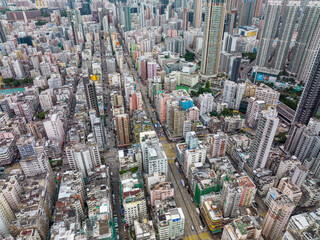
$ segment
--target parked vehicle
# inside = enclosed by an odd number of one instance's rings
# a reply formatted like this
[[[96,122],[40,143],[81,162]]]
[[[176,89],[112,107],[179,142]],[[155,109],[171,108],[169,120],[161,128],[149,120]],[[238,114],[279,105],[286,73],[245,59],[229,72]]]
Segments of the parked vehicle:
[[[181,183],[184,188],[185,186],[185,184],[183,179],[181,179]]]
[[[196,208],[196,213],[197,211],[198,215],[200,215],[200,211],[199,208]]]

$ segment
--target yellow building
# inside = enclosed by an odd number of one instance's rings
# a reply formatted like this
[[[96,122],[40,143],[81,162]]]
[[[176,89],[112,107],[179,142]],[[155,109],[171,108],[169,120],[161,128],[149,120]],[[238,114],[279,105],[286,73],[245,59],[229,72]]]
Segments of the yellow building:
[[[211,232],[216,233],[221,232],[224,226],[224,220],[222,214],[220,210],[215,204],[212,200],[208,199],[210,200],[205,200],[203,203],[203,214],[207,223],[208,226]]]

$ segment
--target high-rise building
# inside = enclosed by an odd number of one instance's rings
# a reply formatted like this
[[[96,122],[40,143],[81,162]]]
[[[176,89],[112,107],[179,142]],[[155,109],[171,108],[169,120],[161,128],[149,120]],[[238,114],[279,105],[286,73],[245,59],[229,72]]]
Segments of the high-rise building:
[[[72,21],[71,24],[73,35],[74,41],[74,45],[79,45],[78,34],[78,32],[75,25],[74,21]]]
[[[119,176],[121,187],[120,185],[121,193],[121,203],[123,204],[124,216],[125,221],[129,226],[133,225],[134,220],[141,220],[147,217],[147,211],[146,200],[144,195],[143,186],[143,181],[140,174],[134,173],[128,170],[128,172]]]
[[[319,109],[320,103],[320,25],[319,23],[315,34],[312,36],[313,40],[310,45],[310,50],[305,62],[300,73],[305,83],[305,87],[301,96],[296,112],[293,122],[298,122],[303,124],[307,124],[310,118],[320,115]]]
[[[39,99],[40,105],[43,110],[43,111],[47,111],[51,110],[54,104],[53,105],[53,100],[51,95],[51,91],[48,89],[44,91],[42,91],[39,95]]]
[[[169,198],[173,198],[174,196],[174,188],[172,182],[159,182],[161,183],[157,183],[151,186],[150,191],[150,198],[151,206],[154,206],[156,200],[160,200],[164,201]]]
[[[7,38],[5,33],[3,27],[2,21],[0,21],[0,39],[2,43],[6,42],[7,40]]]
[[[145,12],[144,8],[144,4],[142,3],[140,3],[139,11],[140,13],[140,25],[142,29],[145,25],[145,19],[144,12]]]
[[[165,39],[166,49],[171,52],[174,53],[178,53],[181,55],[179,56],[184,56],[186,51],[185,44],[185,39],[179,36],[180,37],[167,38]]]
[[[147,78],[150,79],[154,79],[154,78],[156,75],[156,62],[154,61],[148,61],[147,64]]]
[[[203,41],[201,67],[201,73],[205,75],[213,75],[218,73],[220,54],[222,41],[222,37],[224,25],[225,9],[225,4],[223,0],[208,0],[206,10],[204,32]]]
[[[256,98],[252,97],[249,100],[246,115],[246,121],[249,126],[249,127],[253,128],[257,127],[257,125],[261,116],[262,111],[265,109],[265,102],[262,100],[257,100]]]
[[[211,93],[202,93],[204,94],[200,94],[199,97],[198,101],[200,110],[200,115],[212,112],[213,111],[214,97]]]
[[[223,102],[227,103],[229,108],[235,109],[239,109],[241,101],[245,91],[245,85],[244,83],[240,83],[238,84],[232,81],[228,80],[226,80],[224,84],[223,97]]]
[[[234,217],[238,214],[239,208],[241,206],[245,207],[249,207],[252,203],[254,199],[257,190],[255,186],[251,180],[248,176],[244,176],[236,178],[229,181],[224,181],[222,194],[220,203],[223,210],[223,215],[226,217]]]
[[[280,94],[278,91],[274,90],[266,85],[264,84],[260,84],[260,86],[256,88],[255,95],[254,95],[258,100],[262,100],[264,101],[266,105],[265,108],[267,108],[270,106],[275,107],[278,105]]]
[[[125,25],[124,23],[125,27],[125,31],[130,31],[131,29],[131,7],[129,6],[123,6],[124,15]]]
[[[193,22],[193,26],[196,28],[200,28],[202,24],[202,0],[196,0],[194,1],[194,5]]]
[[[236,57],[233,62],[232,68],[231,71],[231,76],[230,80],[236,83],[238,82],[239,75],[240,69],[241,59],[240,57]]]
[[[291,126],[288,136],[285,143],[284,148],[285,151],[291,153],[289,154],[294,154],[295,151],[297,147],[299,141],[302,135],[306,128],[306,125],[304,125],[300,123],[293,123],[295,124]]]
[[[30,177],[46,173],[52,171],[51,168],[48,157],[47,156],[44,151],[43,153],[36,155],[38,156],[30,156],[26,158],[21,158],[20,163],[20,165],[26,177]]]
[[[103,121],[100,116],[98,117],[97,118],[95,110],[90,110],[89,113],[92,131],[94,135],[95,141],[98,145],[100,151],[102,151],[106,150],[107,145],[105,129],[103,122]]]
[[[302,196],[302,193],[299,187],[290,181],[290,179],[286,177],[285,177],[281,179],[278,186],[278,191],[283,194],[286,194],[295,205],[298,205],[300,200]]]
[[[109,27],[108,16],[104,16],[102,22],[103,30],[105,33],[109,32]]]
[[[294,74],[298,74],[300,69],[304,65],[310,45],[315,36],[316,29],[319,28],[320,20],[320,1],[309,1],[304,9],[300,24],[298,28],[298,33],[295,45],[292,52],[290,56],[290,62],[288,68],[288,72]]]
[[[271,203],[268,211],[263,223],[262,231],[262,235],[267,239],[279,239],[281,236],[287,224],[292,213],[296,206],[287,195],[283,194],[273,199]]]
[[[237,84],[235,82],[227,80],[224,84],[223,97],[223,102],[227,103],[229,108],[233,108],[235,95],[236,95]]]
[[[182,208],[168,208],[170,209],[165,209],[157,211],[156,220],[157,218],[157,227],[159,234],[159,240],[173,239],[177,239],[181,238],[184,234],[185,222],[185,217]]]
[[[282,3],[281,1],[276,0],[272,0],[267,3],[265,18],[264,19],[262,31],[260,39],[258,51],[257,53],[256,64],[261,67],[267,67],[272,53],[272,45],[276,35],[278,28]]]
[[[183,136],[183,123],[185,119],[185,110],[181,107],[174,107],[176,108],[172,109],[172,127],[173,135],[176,136]]]
[[[295,150],[294,155],[302,162],[307,159],[312,158],[316,158],[319,152],[320,148],[320,136],[317,135],[308,129],[306,129],[300,136],[300,137]]]
[[[83,82],[85,90],[85,94],[88,108],[90,110],[95,110],[96,115],[97,117],[100,116],[96,91],[95,84],[88,76],[84,76],[83,78]]]
[[[208,199],[203,202],[203,206],[202,207],[203,211],[203,215],[210,231],[214,233],[217,233],[222,231],[223,227],[223,216],[220,210],[213,199]]]
[[[129,115],[127,114],[119,114],[115,116],[116,121],[117,137],[118,142],[118,146],[125,146],[129,144],[130,144],[130,130]]]
[[[251,25],[253,16],[254,16],[255,12],[256,1],[254,0],[240,0],[239,7],[239,12],[238,10],[239,15],[238,22],[238,26],[247,26]]]
[[[80,143],[71,146],[67,146],[66,149],[66,155],[70,166],[72,170],[76,170],[81,171],[84,177],[87,177],[93,168],[101,164],[99,149],[97,145],[97,143]]]
[[[294,172],[291,178],[291,183],[296,185],[297,187],[301,188],[302,185],[308,174],[309,173],[307,168],[305,166],[301,165],[297,165],[294,170]]]
[[[164,151],[161,143],[160,143],[156,133],[154,131],[150,131],[148,132],[144,132],[140,133],[140,142],[142,151],[143,161],[143,165],[144,171],[148,174],[152,174],[155,172],[159,172],[164,173],[167,177],[168,166],[168,162],[167,157]]]
[[[264,0],[256,0],[255,15],[253,16],[258,18],[261,17],[261,12],[263,1]]]
[[[57,141],[61,144],[60,145],[64,142],[65,132],[63,126],[63,124],[58,114],[53,114],[50,119],[51,120],[44,121],[43,123],[48,139],[52,141]]]
[[[208,135],[208,138],[210,146],[210,157],[213,158],[220,158],[224,156],[225,156],[225,154],[227,143],[228,135],[222,132],[217,132],[219,133]]]
[[[242,216],[239,218],[232,220],[232,222],[224,226],[223,234],[222,235],[221,239],[224,240],[244,240],[255,239],[259,239],[261,235],[261,228],[259,224],[255,219],[253,216],[248,215],[246,216]]]
[[[10,222],[15,219],[15,216],[10,206],[2,193],[0,193],[0,237],[1,235],[3,236],[7,234],[9,234],[9,230]]]
[[[292,37],[298,17],[298,14],[300,10],[300,1],[289,1],[289,2],[285,7],[284,13],[282,17],[282,22],[281,27],[279,32],[279,36],[277,46],[275,51],[275,55],[273,56],[272,67],[273,68],[277,70],[283,70],[285,66]]]
[[[264,168],[267,160],[272,143],[278,126],[279,120],[276,109],[270,106],[267,110],[262,111],[260,119],[255,135],[255,137],[252,143],[250,156],[248,161],[249,167],[253,170],[257,168]]]
[[[227,11],[226,16],[225,24],[224,28],[224,32],[226,32],[232,35],[235,27],[236,27],[237,15],[238,12],[237,9],[234,9],[230,11]]]
[[[15,76],[17,79],[21,79],[25,77],[25,75],[23,67],[21,63],[20,59],[14,59],[16,60],[12,60],[12,67],[15,74]]]

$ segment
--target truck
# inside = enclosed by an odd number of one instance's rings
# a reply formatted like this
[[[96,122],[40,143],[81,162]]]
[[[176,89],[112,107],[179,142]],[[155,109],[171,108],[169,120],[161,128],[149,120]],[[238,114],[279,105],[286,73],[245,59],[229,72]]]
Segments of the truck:
[[[200,215],[200,211],[199,208],[196,208],[196,211],[198,215]]]
[[[183,179],[181,179],[181,183],[184,188],[185,186],[185,184]]]

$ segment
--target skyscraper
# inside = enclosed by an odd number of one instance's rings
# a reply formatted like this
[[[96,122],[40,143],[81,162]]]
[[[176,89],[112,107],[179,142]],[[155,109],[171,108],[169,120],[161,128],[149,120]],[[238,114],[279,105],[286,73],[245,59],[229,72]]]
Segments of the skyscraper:
[[[256,0],[255,12],[254,17],[260,18],[259,17],[261,16],[261,12],[263,1],[264,0]]]
[[[130,31],[131,29],[131,7],[129,6],[124,6],[123,9],[124,13],[125,27],[125,31]]]
[[[0,39],[2,43],[6,42],[7,40],[7,38],[5,33],[3,27],[2,21],[0,21]]]
[[[93,169],[92,168],[98,166],[96,165],[101,165],[101,163],[99,151],[97,144],[98,143],[92,143],[88,142],[87,144],[83,143],[80,143],[75,145],[71,145],[66,147],[66,155],[71,169],[81,171],[83,175],[83,176],[87,177],[89,172]]]
[[[242,26],[251,25],[252,19],[255,13],[256,0],[241,0],[239,5],[239,13],[238,26]]]
[[[261,112],[265,109],[265,102],[261,100],[257,100],[256,98],[252,97],[251,97],[248,102],[248,105],[246,115],[246,121],[249,126],[249,127],[254,128],[256,127],[258,123],[261,116]]]
[[[108,16],[104,16],[102,22],[103,30],[106,34],[109,30],[109,27]]]
[[[140,10],[140,19],[141,25],[140,23],[141,27],[142,29],[145,25],[145,21],[144,23],[145,20],[144,13],[144,4],[142,3],[140,3],[139,12]]]
[[[94,135],[95,141],[98,145],[99,151],[103,151],[106,150],[107,145],[105,129],[103,122],[100,116],[97,116],[95,110],[94,111],[93,109],[89,111],[89,114],[91,123],[92,131]]]
[[[253,170],[257,168],[264,168],[267,160],[274,136],[275,136],[279,120],[276,109],[270,106],[267,110],[262,111],[259,123],[256,132],[255,137],[252,143],[250,156],[248,162],[249,167]]]
[[[287,138],[283,149],[291,154],[295,154],[294,153],[297,147],[297,145],[302,135],[306,128],[306,125],[299,123],[293,123],[295,124],[291,126],[290,131]]]
[[[277,70],[283,70],[286,62],[290,44],[295,26],[298,18],[298,14],[300,9],[300,5],[301,5],[299,1],[290,1],[285,7],[284,13],[282,17],[282,22],[279,34],[279,38],[276,49],[275,54],[273,58],[272,67],[273,68]]]
[[[296,112],[293,122],[298,122],[303,124],[307,124],[310,118],[319,115],[320,97],[320,24],[318,24],[316,32],[313,36],[313,40],[310,45],[310,50],[302,68],[301,76],[302,76],[305,83],[305,87],[301,96]]]
[[[201,67],[201,73],[205,75],[210,75],[217,74],[219,65],[220,54],[222,41],[222,37],[224,25],[225,7],[224,0],[208,0],[206,10],[204,31],[203,42],[202,54]]]
[[[200,28],[202,23],[202,0],[195,0],[194,3],[194,7],[193,22],[193,26],[196,28]]]
[[[228,139],[228,135],[223,132],[220,131],[215,134],[209,135],[208,138],[210,146],[210,155],[208,155],[212,158],[220,158],[225,156],[225,153]]]
[[[231,76],[231,81],[235,82],[236,83],[238,82],[239,72],[240,71],[241,57],[236,57],[238,58],[235,58],[232,65]]]
[[[100,116],[98,104],[96,91],[94,82],[91,80],[89,80],[88,76],[84,76],[83,78],[83,82],[85,90],[86,99],[88,108],[90,110],[92,109],[96,111],[96,115],[97,117]]]
[[[118,146],[124,146],[130,144],[130,130],[129,119],[129,115],[127,114],[118,114],[120,115],[116,115],[116,124],[117,132]]]
[[[58,141],[61,145],[64,141],[65,133],[63,126],[63,124],[60,118],[57,114],[53,114],[50,119],[44,122],[43,123],[48,139],[54,141]]]
[[[227,33],[233,34],[233,31],[236,26],[237,17],[238,13],[237,15],[237,9],[233,9],[232,11],[226,13],[226,18],[224,28],[224,32],[229,32]]]
[[[278,28],[279,21],[280,17],[281,8],[282,4],[281,1],[275,0],[270,0],[272,1],[268,1],[268,3],[265,16],[261,35],[259,45],[258,51],[257,53],[256,64],[261,67],[267,67],[270,58],[272,53],[272,45],[276,35]]]
[[[320,1],[310,1],[307,5],[303,13],[300,24],[298,30],[298,34],[294,48],[290,57],[290,62],[288,68],[288,72],[294,74],[298,74],[300,68],[303,66],[307,56],[307,52],[313,39],[316,30],[320,23]]]
[[[268,211],[263,223],[262,231],[262,235],[267,239],[279,239],[285,227],[286,226],[291,214],[295,208],[296,205],[295,205],[287,195],[283,194],[273,199],[271,203]]]
[[[78,45],[79,44],[78,35],[77,29],[76,29],[74,21],[72,21],[71,24],[73,35],[74,41],[74,45]]]

